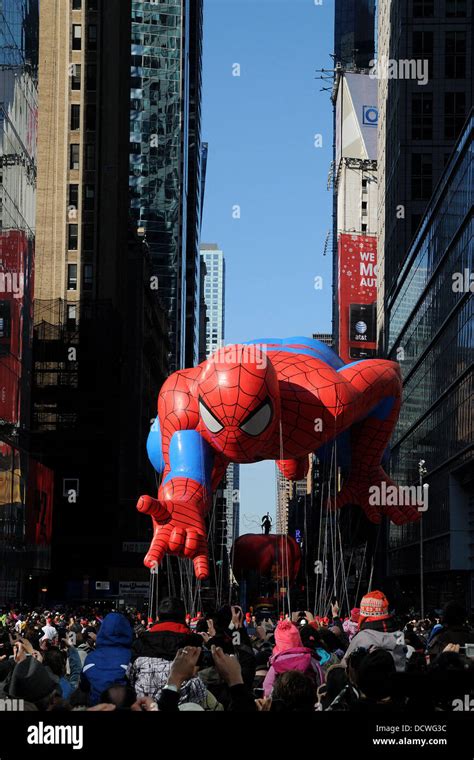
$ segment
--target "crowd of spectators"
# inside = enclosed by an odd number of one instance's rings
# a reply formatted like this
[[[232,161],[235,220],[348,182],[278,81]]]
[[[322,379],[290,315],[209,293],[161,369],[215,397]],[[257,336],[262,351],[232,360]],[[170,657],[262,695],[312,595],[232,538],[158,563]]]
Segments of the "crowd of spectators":
[[[237,606],[226,606],[208,615],[199,614],[192,620],[180,599],[168,597],[161,601],[156,620],[147,619],[135,609],[103,615],[92,609],[74,614],[66,610],[42,611],[4,610],[0,617],[0,699],[14,701],[15,709],[38,711],[178,711],[291,712],[348,711],[382,713],[462,710],[474,695],[474,632],[460,603],[449,602],[438,620],[398,620],[382,591],[372,591],[344,618],[340,616],[338,603],[332,604],[331,615],[323,618],[301,610],[276,621],[271,614],[244,612]]]

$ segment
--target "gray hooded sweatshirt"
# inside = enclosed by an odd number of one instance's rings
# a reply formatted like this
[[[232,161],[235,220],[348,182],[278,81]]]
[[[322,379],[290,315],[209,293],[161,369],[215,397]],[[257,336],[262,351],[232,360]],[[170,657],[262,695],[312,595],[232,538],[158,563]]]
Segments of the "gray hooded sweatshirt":
[[[394,660],[397,672],[403,672],[406,667],[406,663],[408,647],[405,643],[405,637],[403,631],[385,632],[366,628],[360,631],[353,637],[341,663],[347,668],[347,660],[351,653],[358,648],[365,648],[369,650],[372,648],[383,649],[390,652]]]

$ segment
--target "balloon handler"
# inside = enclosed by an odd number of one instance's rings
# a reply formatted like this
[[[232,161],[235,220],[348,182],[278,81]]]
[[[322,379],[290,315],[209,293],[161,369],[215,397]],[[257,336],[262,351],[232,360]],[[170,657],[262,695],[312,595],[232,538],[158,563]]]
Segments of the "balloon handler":
[[[385,514],[396,526],[419,519],[421,513],[413,506],[373,505],[368,489],[383,484],[394,485],[382,468],[381,461],[398,418],[401,401],[401,378],[398,364],[389,360],[367,359],[345,365],[331,348],[316,340],[297,337],[285,339],[263,339],[222,348],[196,367],[175,372],[165,382],[158,396],[158,414],[148,437],[147,448],[149,459],[161,478],[157,498],[141,496],[136,508],[153,519],[153,538],[143,564],[152,569],[162,562],[165,553],[193,559],[196,578],[205,579],[210,574],[205,519],[211,505],[213,492],[219,484],[229,463],[251,463],[268,459],[275,460],[282,474],[293,481],[305,477],[308,466],[308,455],[350,429],[351,469],[341,491],[328,505],[335,510],[349,504],[360,506],[371,522],[379,523]]]

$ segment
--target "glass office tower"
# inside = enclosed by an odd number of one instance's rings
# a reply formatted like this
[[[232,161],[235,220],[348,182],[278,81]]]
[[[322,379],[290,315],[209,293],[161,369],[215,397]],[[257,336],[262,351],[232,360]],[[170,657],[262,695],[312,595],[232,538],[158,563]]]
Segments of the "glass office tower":
[[[335,63],[340,63],[344,69],[361,68],[368,68],[370,60],[374,58],[375,18],[375,0],[335,0],[335,41],[334,45]]]
[[[402,485],[417,485],[419,481],[418,462],[425,459],[429,489],[428,509],[423,514],[423,535],[426,609],[440,606],[455,597],[472,608],[474,604],[474,426],[473,408],[474,380],[474,298],[470,276],[474,269],[474,155],[473,151],[474,115],[472,111],[427,209],[397,282],[397,288],[388,305],[389,337],[389,358],[399,362],[403,377],[403,405],[392,443],[391,476]],[[401,527],[390,525],[389,574],[412,599],[419,601],[420,529],[418,524],[409,524]]]
[[[24,599],[28,573],[45,559],[43,549],[47,541],[43,529],[47,520],[35,522],[34,499],[39,493],[36,475],[41,465],[28,458],[31,379],[31,336],[34,264],[37,155],[36,126],[37,122],[38,0],[1,0],[0,5],[0,605],[13,600],[15,604]],[[45,482],[49,475],[44,467]]]
[[[198,350],[200,263],[198,238],[200,229],[201,205],[201,112],[202,0],[172,0],[158,4],[141,0],[132,1],[130,173],[131,209],[137,227],[145,237],[152,258],[154,275],[158,275],[159,293],[168,316],[170,327],[170,369],[174,370],[196,359]]]
[[[36,69],[38,62],[38,0],[3,0],[0,4],[0,66],[16,66],[29,65]]]

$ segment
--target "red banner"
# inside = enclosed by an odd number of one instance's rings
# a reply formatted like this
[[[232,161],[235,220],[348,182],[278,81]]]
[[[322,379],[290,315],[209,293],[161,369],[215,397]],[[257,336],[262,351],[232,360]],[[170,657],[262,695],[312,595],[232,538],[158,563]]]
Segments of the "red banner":
[[[29,466],[27,496],[26,527],[26,539],[28,544],[43,545],[50,545],[52,537],[52,515],[53,509],[54,475],[53,471],[33,459],[29,459]]]
[[[21,396],[20,389],[24,346],[23,339],[26,319],[31,324],[31,314],[33,266],[33,248],[24,232],[16,230],[0,232],[0,419],[16,425],[19,421]]]
[[[339,310],[339,354],[346,363],[375,356],[377,347],[376,324],[377,290],[377,238],[373,236],[354,234],[340,234],[338,244],[338,267],[339,277],[338,288]]]

